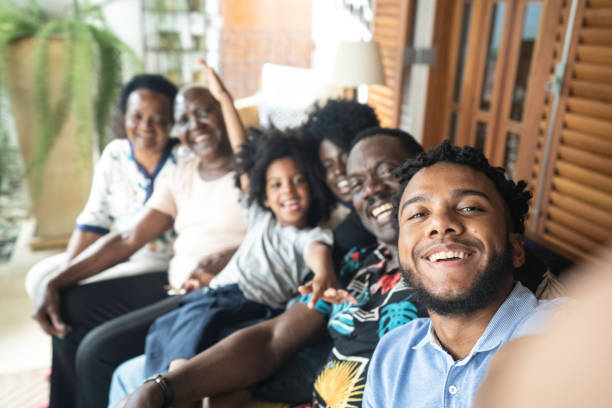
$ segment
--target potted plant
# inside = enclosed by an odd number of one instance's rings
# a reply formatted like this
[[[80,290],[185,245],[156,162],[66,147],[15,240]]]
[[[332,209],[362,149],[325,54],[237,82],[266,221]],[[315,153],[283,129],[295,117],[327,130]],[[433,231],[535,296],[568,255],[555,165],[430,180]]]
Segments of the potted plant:
[[[127,56],[133,62],[138,61],[132,51],[108,28],[102,13],[102,4],[92,5],[86,0],[74,0],[68,12],[61,16],[52,16],[44,12],[37,0],[30,0],[23,7],[6,0],[0,2],[0,97],[8,96],[20,140],[20,147],[28,173],[30,192],[34,194],[33,210],[38,219],[36,206],[43,207],[56,218],[65,218],[64,224],[72,228],[75,216],[82,207],[88,193],[91,171],[91,153],[94,145],[102,143],[112,109],[115,105],[121,79],[122,55]],[[78,203],[71,205],[61,203],[61,211],[48,211],[54,201],[63,201],[62,187],[77,181],[68,178],[66,171],[61,174],[62,180],[53,182],[48,178],[52,172],[48,165],[55,155],[60,167],[74,168],[77,161],[86,172],[85,186],[78,186]],[[0,120],[0,131],[6,131],[7,121]],[[52,198],[41,199],[47,189]],[[69,152],[56,152],[61,146]],[[0,118],[8,113],[0,111]]]

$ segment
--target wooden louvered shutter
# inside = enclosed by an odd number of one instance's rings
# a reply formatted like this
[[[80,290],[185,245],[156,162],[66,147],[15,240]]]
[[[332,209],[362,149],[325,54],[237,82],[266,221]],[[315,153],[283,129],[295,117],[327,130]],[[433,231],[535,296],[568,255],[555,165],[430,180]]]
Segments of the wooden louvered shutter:
[[[385,86],[375,85],[369,87],[368,94],[368,104],[373,106],[378,115],[383,127],[397,127],[399,123],[403,74],[403,51],[407,42],[408,28],[411,0],[376,0],[373,34],[373,38],[380,46],[381,57],[385,75]]]
[[[550,123],[553,99],[552,95],[548,95],[541,116],[532,162],[531,184],[534,189],[538,188],[540,177],[546,177],[544,188],[539,192],[542,196],[539,216],[535,224],[532,216],[530,234],[540,241],[572,259],[588,258],[598,247],[612,241],[612,0],[579,0],[577,8],[574,27],[572,31],[566,71],[558,107],[558,114],[554,123]],[[565,0],[561,9],[554,50],[558,62],[563,46],[571,0]],[[554,126],[549,162],[545,169],[541,168],[543,160],[547,134],[549,126]]]

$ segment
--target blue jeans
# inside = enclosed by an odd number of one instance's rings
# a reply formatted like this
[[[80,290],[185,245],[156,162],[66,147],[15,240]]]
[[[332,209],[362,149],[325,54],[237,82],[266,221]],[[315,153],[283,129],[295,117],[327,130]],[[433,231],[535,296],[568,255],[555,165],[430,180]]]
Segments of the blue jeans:
[[[145,375],[145,355],[141,355],[126,361],[117,367],[112,376],[111,384],[109,394],[109,402],[108,407],[110,408],[117,404],[122,399],[134,391],[141,386],[146,378]]]
[[[158,318],[150,328],[146,339],[145,350],[146,359],[145,374],[149,376],[159,373],[166,372],[171,361],[180,358],[188,359],[213,345],[227,334],[226,330],[234,330],[238,327],[243,327],[245,323],[269,319],[281,312],[265,305],[247,300],[236,283],[215,288],[204,288],[185,295],[177,309]]]

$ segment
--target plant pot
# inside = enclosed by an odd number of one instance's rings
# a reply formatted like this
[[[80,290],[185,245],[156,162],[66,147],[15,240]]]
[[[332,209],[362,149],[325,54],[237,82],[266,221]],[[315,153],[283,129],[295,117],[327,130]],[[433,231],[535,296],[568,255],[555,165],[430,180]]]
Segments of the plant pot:
[[[83,160],[83,146],[91,147],[94,136],[94,129],[88,135],[76,135],[74,118],[70,115],[61,133],[49,153],[44,171],[41,188],[34,195],[31,175],[27,177],[31,197],[37,197],[31,204],[31,213],[37,220],[36,237],[43,239],[56,240],[69,236],[74,228],[76,218],[85,205],[89,193],[92,176],[92,159]],[[9,60],[7,66],[7,86],[10,103],[19,139],[20,150],[27,169],[31,163],[36,149],[35,128],[35,103],[31,69],[32,55],[37,44],[32,37],[17,42],[10,47]],[[49,53],[50,69],[48,73],[52,103],[57,100],[67,57],[62,38],[52,39],[49,45]]]

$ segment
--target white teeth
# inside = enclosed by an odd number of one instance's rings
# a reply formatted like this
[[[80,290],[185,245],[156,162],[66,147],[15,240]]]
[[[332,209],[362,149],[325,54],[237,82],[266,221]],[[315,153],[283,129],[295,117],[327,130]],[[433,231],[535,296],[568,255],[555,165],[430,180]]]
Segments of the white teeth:
[[[207,136],[196,136],[198,137],[194,138],[194,142],[197,143],[201,142],[207,139]]]
[[[454,258],[465,259],[468,257],[468,254],[462,251],[442,251],[433,254],[428,257],[428,261],[434,262],[442,259],[442,260]]]
[[[342,179],[344,180],[339,181],[337,185],[340,188],[348,187],[348,181],[346,179]]]
[[[386,211],[391,211],[393,207],[391,203],[386,203],[372,209],[372,215],[376,218],[383,213],[388,212]]]
[[[289,201],[285,201],[282,205],[284,207],[297,206],[298,204],[298,200],[287,200]]]

